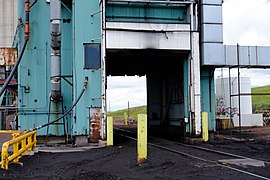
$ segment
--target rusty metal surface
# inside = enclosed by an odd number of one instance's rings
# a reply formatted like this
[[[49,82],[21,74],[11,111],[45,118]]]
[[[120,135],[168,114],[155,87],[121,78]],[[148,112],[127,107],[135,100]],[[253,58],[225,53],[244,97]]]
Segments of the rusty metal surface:
[[[101,139],[100,133],[101,125],[101,116],[102,116],[101,112],[101,108],[91,108],[90,111],[90,142],[96,142]]]
[[[0,66],[12,66],[14,65],[17,58],[18,53],[17,48],[0,48]]]

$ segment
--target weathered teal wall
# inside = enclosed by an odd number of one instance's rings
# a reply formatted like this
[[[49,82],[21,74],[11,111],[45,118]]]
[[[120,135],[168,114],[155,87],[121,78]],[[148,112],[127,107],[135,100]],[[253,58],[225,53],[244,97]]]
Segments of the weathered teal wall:
[[[30,129],[43,124],[47,123],[49,99],[50,93],[50,5],[44,1],[38,1],[38,3],[32,8],[30,14],[30,39],[18,70],[18,89],[19,93],[18,102],[19,112],[18,110],[19,118],[19,129],[26,130]],[[72,75],[72,28],[71,23],[62,23],[62,75]],[[72,101],[72,87],[62,80],[63,103],[68,109],[71,105]],[[60,125],[56,126],[51,124],[49,133],[52,134],[59,135],[63,134],[63,126]],[[24,1],[18,1],[19,5],[19,17],[22,17],[25,21],[25,14],[24,9],[25,5]],[[61,103],[56,104],[52,104],[51,112],[54,113],[57,111],[61,113],[62,111]],[[71,13],[64,8],[62,8],[62,19],[71,19]],[[18,39],[19,44],[22,44],[24,40],[24,32],[23,28],[20,28]],[[46,135],[46,128],[45,128],[38,131],[38,135]],[[51,120],[53,120],[62,114],[51,115]],[[24,89],[29,87],[29,93]],[[67,120],[71,121],[70,116]],[[71,122],[68,123],[70,126]]]
[[[84,48],[83,43],[101,43],[101,16],[100,9],[99,0],[73,0],[73,9],[72,13],[73,19],[73,43],[74,47],[73,51],[74,67],[74,95],[73,97],[75,101],[82,90],[85,77],[88,77],[88,87],[81,100],[75,108],[74,113],[72,135],[89,135],[89,118],[90,113],[89,111],[90,107],[101,107],[101,100],[102,96],[101,89],[101,69],[95,70],[90,70],[84,69]]]
[[[117,5],[107,4],[106,7],[106,20],[109,21],[131,22],[158,22],[163,23],[161,22],[168,23],[187,23],[187,11],[186,7],[174,7],[154,6],[156,7],[150,6],[146,6],[124,5]]]
[[[201,67],[201,111],[204,112],[208,112],[208,127],[210,131],[215,131],[216,129],[215,110],[215,95],[214,76],[214,70],[216,70],[212,67]]]

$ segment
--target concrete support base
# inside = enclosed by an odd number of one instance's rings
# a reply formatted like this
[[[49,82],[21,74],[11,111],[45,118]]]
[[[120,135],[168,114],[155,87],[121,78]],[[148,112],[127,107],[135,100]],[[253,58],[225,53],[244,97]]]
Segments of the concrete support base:
[[[197,144],[201,144],[203,140],[202,138],[188,138],[188,136],[185,140],[186,145],[187,144],[192,144],[190,145]]]
[[[74,144],[75,143],[74,145],[77,146],[83,146],[88,145],[88,137],[86,136],[75,136]]]

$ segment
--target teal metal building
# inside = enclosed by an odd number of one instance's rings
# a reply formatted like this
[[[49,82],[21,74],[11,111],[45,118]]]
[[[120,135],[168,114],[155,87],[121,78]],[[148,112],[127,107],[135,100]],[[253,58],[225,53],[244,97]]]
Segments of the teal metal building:
[[[198,1],[188,0],[75,0],[38,0],[30,10],[30,37],[18,70],[18,103],[19,129],[24,130],[32,129],[57,119],[68,111],[67,115],[56,123],[38,130],[38,135],[59,135],[68,134],[75,141],[91,139],[94,141],[98,139],[106,139],[106,83],[108,75],[116,76],[129,75],[146,75],[147,81],[147,111],[150,131],[154,133],[165,133],[186,134],[190,136],[200,136],[202,131],[201,124],[201,112],[208,112],[209,130],[215,131],[215,114],[214,67],[212,62],[219,61],[223,54],[222,21],[222,0],[204,0]],[[24,30],[23,26],[18,26],[17,32],[14,44],[21,50],[24,39]],[[25,2],[21,0],[18,2],[19,16],[25,22]],[[79,98],[83,90],[82,96],[74,108],[68,113],[69,109]],[[84,86],[87,81],[87,87]]]

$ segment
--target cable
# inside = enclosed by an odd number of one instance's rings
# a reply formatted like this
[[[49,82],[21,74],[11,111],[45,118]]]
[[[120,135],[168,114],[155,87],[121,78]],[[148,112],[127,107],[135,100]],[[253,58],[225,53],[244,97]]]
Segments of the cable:
[[[58,121],[63,118],[70,113],[77,104],[81,98],[85,91],[87,87],[87,78],[84,83],[84,86],[82,91],[77,99],[69,109],[60,117],[55,120],[50,122],[34,128],[35,129],[30,129],[30,131],[37,130],[41,129],[54,123]]]
[[[10,74],[6,80],[2,88],[1,87],[0,96],[2,96],[2,95],[5,91],[7,88],[7,87],[12,79],[19,65],[24,53],[28,40],[29,39],[25,39],[22,49],[16,62]]]
[[[38,0],[36,0],[30,5],[29,9],[30,9],[36,4]]]

